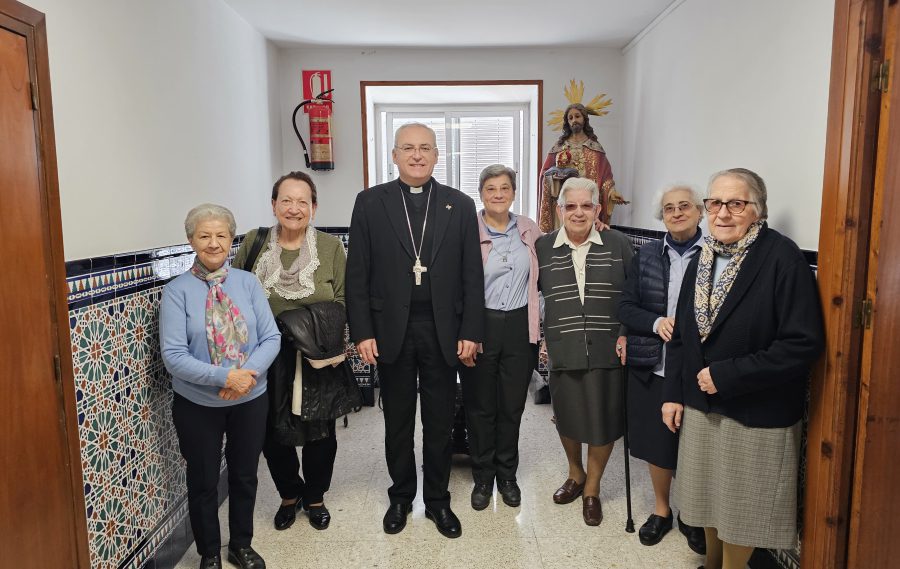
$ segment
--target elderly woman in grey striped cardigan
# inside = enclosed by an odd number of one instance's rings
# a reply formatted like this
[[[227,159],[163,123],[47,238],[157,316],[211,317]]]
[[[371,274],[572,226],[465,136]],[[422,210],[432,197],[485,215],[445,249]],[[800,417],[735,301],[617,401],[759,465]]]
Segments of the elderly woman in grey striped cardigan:
[[[552,497],[557,504],[568,504],[583,494],[583,519],[587,525],[599,525],[603,518],[599,495],[600,481],[615,441],[624,434],[624,380],[625,338],[617,317],[618,308],[633,250],[630,240],[622,233],[609,229],[599,232],[593,226],[599,207],[599,191],[595,182],[585,178],[569,178],[561,188],[557,207],[564,226],[540,238],[536,244],[539,267],[539,286],[545,301],[544,331],[550,371],[549,383],[558,432],[568,459],[568,478]],[[583,443],[588,445],[587,468],[583,463]]]

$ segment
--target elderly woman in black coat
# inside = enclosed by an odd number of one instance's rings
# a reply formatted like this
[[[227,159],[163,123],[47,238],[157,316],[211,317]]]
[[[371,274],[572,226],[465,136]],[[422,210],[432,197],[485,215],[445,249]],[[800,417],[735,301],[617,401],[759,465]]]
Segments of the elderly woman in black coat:
[[[675,314],[683,277],[690,262],[702,248],[702,234],[698,226],[704,211],[699,193],[689,186],[675,185],[660,194],[656,202],[656,217],[664,222],[667,232],[664,238],[643,245],[632,259],[619,310],[620,321],[627,327],[627,363],[629,370],[627,409],[631,456],[647,461],[655,497],[655,510],[639,530],[639,541],[648,547],[657,544],[673,526],[674,517],[670,507],[670,490],[677,459],[678,437],[659,421],[666,356],[665,343],[670,340],[675,323]],[[689,526],[679,518],[679,529],[685,536],[691,549],[700,555],[705,553],[704,529]]]
[[[696,262],[692,262],[685,275],[675,319],[675,329],[667,350],[662,419],[671,431],[680,430],[675,499],[683,519],[691,525],[705,527],[707,548],[706,569],[743,569],[756,546],[775,549],[792,547],[796,541],[797,487],[801,425],[809,369],[824,347],[823,324],[814,275],[798,247],[791,240],[767,226],[766,183],[752,171],[737,167],[713,175],[704,204],[710,231]]]

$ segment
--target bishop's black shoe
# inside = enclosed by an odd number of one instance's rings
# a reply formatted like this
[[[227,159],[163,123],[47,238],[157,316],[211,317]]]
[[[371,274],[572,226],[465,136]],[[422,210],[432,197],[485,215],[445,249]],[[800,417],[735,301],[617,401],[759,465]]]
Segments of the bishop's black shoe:
[[[402,531],[406,526],[408,514],[412,511],[412,504],[391,504],[383,518],[383,528],[385,533],[390,534],[396,534]]]
[[[443,506],[434,508],[426,507],[425,516],[434,522],[439,532],[446,537],[451,538],[457,538],[461,536],[462,531],[460,522],[449,506]]]

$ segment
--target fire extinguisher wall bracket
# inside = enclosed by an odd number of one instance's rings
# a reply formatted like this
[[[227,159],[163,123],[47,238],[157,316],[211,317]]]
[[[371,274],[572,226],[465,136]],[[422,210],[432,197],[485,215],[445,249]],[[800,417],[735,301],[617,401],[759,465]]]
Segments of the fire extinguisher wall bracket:
[[[303,149],[306,167],[315,170],[334,170],[332,126],[332,100],[322,98],[334,89],[329,89],[328,91],[321,93],[314,98],[303,101],[295,108],[292,117],[292,125]],[[308,149],[297,125],[297,117],[299,110],[309,104],[308,112],[310,119],[310,149]]]

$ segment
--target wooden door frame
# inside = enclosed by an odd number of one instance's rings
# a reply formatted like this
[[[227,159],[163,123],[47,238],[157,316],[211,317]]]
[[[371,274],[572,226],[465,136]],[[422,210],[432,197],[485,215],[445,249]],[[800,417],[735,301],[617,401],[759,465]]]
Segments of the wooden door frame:
[[[873,69],[882,59],[883,0],[835,0],[835,10],[818,262],[818,278],[827,334],[826,351],[813,373],[810,394],[810,417],[807,442],[801,565],[802,569],[843,569],[847,563],[850,507],[859,394],[859,373],[861,362],[862,330],[858,323],[861,301],[865,298],[880,100],[880,94],[872,88]]]
[[[29,59],[35,63],[30,68],[30,80],[33,86],[36,103],[37,141],[39,178],[46,223],[44,230],[49,236],[48,255],[52,269],[49,279],[54,309],[52,316],[51,327],[57,338],[56,355],[59,368],[57,390],[60,408],[64,413],[60,418],[59,425],[67,447],[64,452],[68,459],[72,500],[71,504],[73,541],[76,545],[76,569],[89,569],[90,561],[81,464],[80,442],[76,417],[75,385],[70,343],[66,280],[54,126],[51,96],[49,61],[45,18],[44,14],[14,0],[0,0],[0,25],[26,37]]]

